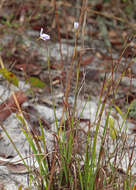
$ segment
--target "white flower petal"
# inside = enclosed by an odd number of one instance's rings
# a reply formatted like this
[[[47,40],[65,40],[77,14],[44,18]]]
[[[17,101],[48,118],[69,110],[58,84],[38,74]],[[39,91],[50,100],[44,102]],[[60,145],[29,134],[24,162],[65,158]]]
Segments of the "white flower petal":
[[[42,33],[44,34],[40,35],[40,38],[43,40],[49,40],[50,38],[50,36],[46,34]]]
[[[74,22],[74,29],[78,29],[79,25],[79,23],[78,22]]]
[[[41,28],[40,35],[41,36],[43,32],[43,28]]]
[[[46,40],[50,40],[50,36],[47,34],[43,33],[43,28],[41,28],[40,35],[40,39],[41,39],[45,41]]]

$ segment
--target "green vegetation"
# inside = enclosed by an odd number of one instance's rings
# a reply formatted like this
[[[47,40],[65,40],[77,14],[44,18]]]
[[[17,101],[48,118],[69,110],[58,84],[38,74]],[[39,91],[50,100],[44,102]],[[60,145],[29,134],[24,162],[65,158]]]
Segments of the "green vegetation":
[[[86,0],[81,4],[79,18],[75,19],[75,21],[80,23],[75,30],[72,29],[69,39],[73,35],[74,45],[74,49],[70,64],[67,68],[67,80],[61,82],[64,90],[63,109],[60,121],[58,122],[55,104],[55,99],[53,89],[52,67],[57,70],[58,68],[51,64],[50,49],[48,46],[48,70],[50,83],[49,88],[50,96],[52,96],[52,108],[54,112],[55,126],[54,141],[52,150],[50,153],[47,147],[47,142],[45,136],[46,131],[39,116],[37,116],[40,127],[40,135],[35,135],[29,131],[25,118],[25,114],[20,107],[16,97],[15,98],[17,106],[19,112],[16,116],[20,122],[21,128],[32,151],[32,155],[35,159],[38,166],[29,167],[14,143],[14,139],[10,139],[10,134],[5,130],[3,124],[2,127],[24,164],[28,170],[30,177],[30,182],[28,185],[28,189],[33,189],[33,184],[39,190],[100,190],[115,190],[121,190],[135,190],[135,180],[133,175],[131,169],[134,164],[132,159],[133,155],[133,151],[126,167],[126,171],[122,171],[119,167],[121,162],[125,159],[128,153],[126,149],[127,143],[127,134],[126,121],[128,115],[136,119],[136,101],[130,106],[125,114],[122,110],[116,103],[116,100],[122,80],[125,75],[129,77],[129,66],[122,69],[121,60],[129,47],[128,39],[123,41],[114,41],[110,39],[111,33],[107,30],[110,26],[108,19],[118,22],[118,21],[129,27],[133,30],[133,25],[128,24],[129,20],[126,21],[125,18],[113,17],[109,17],[101,12],[89,9],[88,14],[94,14],[99,26],[100,38],[102,38],[109,54],[111,55],[112,63],[109,64],[105,70],[105,75],[101,81],[101,87],[99,90],[99,98],[97,104],[97,109],[95,115],[95,119],[93,122],[89,120],[91,122],[86,131],[80,128],[81,122],[86,105],[91,95],[89,93],[85,105],[84,104],[80,111],[77,104],[80,90],[83,86],[80,82],[80,74],[81,69],[86,63],[83,59],[83,51],[85,51],[85,38],[87,34],[86,30],[87,24],[87,2],[91,3]],[[61,25],[58,18],[56,7],[57,1],[53,1],[54,7],[49,1],[45,1],[55,12],[56,16],[52,25],[57,25],[57,31],[54,35],[56,36],[51,35],[51,40],[56,38],[57,34],[60,47],[61,61],[60,65],[61,75],[63,75],[65,66],[61,50],[62,43],[60,38],[61,34]],[[0,62],[1,66],[0,73],[9,84],[14,84],[17,88],[20,78],[10,70],[3,58]],[[29,72],[27,70],[23,70],[24,81],[30,84],[31,90],[35,94],[34,89],[40,88],[42,91],[46,86],[46,82],[42,81],[38,76],[29,76]],[[120,44],[124,48],[120,53],[115,65],[112,56],[112,50],[114,42]],[[33,22],[41,17],[42,13],[36,13],[30,17],[30,10],[27,10],[29,21]],[[121,124],[117,124],[116,120],[112,115],[112,110],[116,107],[116,114],[122,116]],[[38,28],[40,40],[34,39],[38,44],[46,42],[45,35],[42,30],[42,38],[40,34],[41,25],[40,29]],[[73,97],[74,101],[72,105],[69,105],[69,99],[72,85],[74,80],[74,93]],[[13,18],[1,23],[7,27],[13,27],[11,20]],[[81,41],[81,46],[80,51],[77,50],[79,41]],[[129,4],[129,1],[123,0],[123,4]],[[110,1],[104,1],[104,3],[113,3]],[[84,139],[81,138],[81,134],[84,134]],[[18,189],[19,190],[23,189],[20,185]],[[133,10],[127,9],[125,10],[130,12]],[[105,115],[105,119],[103,122],[103,115]],[[63,0],[58,2],[63,4]],[[69,7],[69,2],[67,2],[67,7]],[[117,35],[112,31],[112,35]],[[119,76],[115,76],[119,71]],[[86,37],[88,41],[90,37]],[[131,66],[131,58],[129,61]],[[118,2],[122,5],[121,1]],[[50,28],[50,19],[49,22],[49,26]],[[133,36],[134,30],[131,35]],[[94,35],[92,31],[91,35]]]

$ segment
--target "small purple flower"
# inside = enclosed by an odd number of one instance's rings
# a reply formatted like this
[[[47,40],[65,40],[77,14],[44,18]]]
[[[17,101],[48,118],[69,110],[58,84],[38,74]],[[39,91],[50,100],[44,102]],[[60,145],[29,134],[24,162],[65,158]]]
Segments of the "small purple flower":
[[[43,28],[41,28],[40,35],[40,39],[45,40],[43,41],[50,40],[50,35],[43,33]]]
[[[79,22],[74,22],[74,29],[77,30],[79,26]]]

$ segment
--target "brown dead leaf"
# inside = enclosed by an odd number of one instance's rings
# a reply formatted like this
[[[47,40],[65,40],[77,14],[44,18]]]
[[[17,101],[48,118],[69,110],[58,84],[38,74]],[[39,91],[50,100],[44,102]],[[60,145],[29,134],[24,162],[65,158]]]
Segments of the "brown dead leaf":
[[[115,38],[117,39],[110,39],[111,44],[117,46],[121,46],[122,44],[122,42],[120,38]]]
[[[5,190],[4,185],[2,184],[0,184],[0,190]]]
[[[98,52],[96,52],[95,56],[99,59],[103,59],[103,57],[102,53]]]
[[[61,70],[62,68],[63,67],[59,64],[53,64],[53,62],[50,66],[51,69],[57,70]]]
[[[87,57],[82,61],[81,66],[85,66],[91,64],[94,58],[94,56],[91,56]]]
[[[0,166],[4,166],[8,164],[10,162],[8,161],[0,160]]]
[[[6,118],[10,116],[10,114],[14,112],[14,113],[18,111],[17,106],[13,97],[12,95],[11,97],[4,101],[0,106],[0,120],[1,122],[5,120]],[[27,99],[27,98],[24,92],[22,91],[16,91],[15,94],[17,100],[19,105],[23,104]]]
[[[0,134],[0,140],[3,138],[1,132]]]
[[[8,163],[10,164],[6,164],[8,165],[6,166],[8,170],[12,173],[21,174],[29,172],[28,171],[26,167],[25,168],[24,164],[18,163],[20,164],[16,164]]]
[[[118,36],[117,32],[114,31],[116,30],[110,30],[108,33],[109,37],[112,38],[116,38]]]
[[[41,117],[39,117],[40,115],[38,112],[33,106],[29,105],[30,106],[27,106],[23,108],[24,116],[27,121],[30,125],[31,129],[31,134],[36,137],[37,137],[41,136],[40,127],[40,125],[47,130],[50,129],[50,123],[49,125],[48,121]]]
[[[31,74],[35,75],[39,75],[42,69],[41,67],[34,64],[29,64],[31,63],[27,64],[26,63],[24,64],[19,64],[15,65],[15,69],[18,70],[22,71],[29,74],[29,75],[33,75]]]

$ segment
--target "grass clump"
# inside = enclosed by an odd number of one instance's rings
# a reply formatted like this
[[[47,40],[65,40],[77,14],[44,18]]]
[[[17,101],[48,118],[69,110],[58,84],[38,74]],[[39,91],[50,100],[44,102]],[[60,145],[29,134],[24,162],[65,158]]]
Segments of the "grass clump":
[[[134,104],[124,117],[121,111],[115,102],[120,83],[128,68],[125,68],[116,78],[115,76],[121,64],[121,57],[123,57],[123,53],[116,64],[112,64],[110,70],[109,75],[105,74],[100,92],[94,120],[84,118],[83,114],[87,104],[90,101],[86,101],[81,109],[78,108],[78,99],[80,91],[83,86],[80,82],[80,72],[82,60],[82,51],[79,54],[79,60],[77,61],[78,52],[77,51],[77,44],[81,29],[81,25],[83,24],[82,33],[81,31],[82,50],[85,50],[84,43],[84,34],[87,14],[86,13],[86,9],[87,4],[83,3],[79,20],[78,27],[74,30],[75,34],[75,46],[71,63],[67,76],[66,84],[62,85],[64,88],[64,95],[62,116],[59,123],[57,117],[57,112],[55,106],[55,100],[53,92],[52,80],[49,56],[48,59],[48,67],[50,79],[50,90],[53,101],[53,107],[55,122],[55,132],[51,133],[53,137],[52,148],[50,151],[47,145],[46,131],[39,116],[38,117],[40,128],[40,135],[36,134],[29,130],[26,121],[25,114],[15,98],[20,115],[16,115],[22,124],[21,128],[28,142],[32,152],[32,157],[34,157],[34,162],[31,168],[26,164],[25,159],[21,156],[9,134],[5,131],[10,140],[24,164],[27,168],[30,176],[30,180],[28,185],[30,189],[36,188],[40,190],[60,190],[64,189],[75,190],[121,189],[128,190],[134,187],[134,179],[131,170],[134,164],[133,158],[134,150],[130,152],[127,148],[127,133],[124,127],[128,113],[135,116],[135,102]],[[71,83],[76,72],[76,76],[74,92],[74,100],[71,106],[69,102]],[[44,83],[34,77],[30,77],[30,84],[31,86],[44,88]],[[1,67],[8,76],[7,80],[15,85],[14,77],[18,81],[15,75],[10,75],[11,73],[4,69],[4,65],[2,62]],[[114,107],[122,116],[122,120],[117,122],[115,118],[111,115]],[[64,72],[64,66],[62,61],[61,63],[62,73]],[[120,168],[124,163],[126,171],[124,169]],[[130,159],[128,160],[127,154],[130,154]],[[133,148],[136,142],[132,141]],[[59,25],[56,19],[58,26],[58,34],[59,32]],[[61,46],[61,40],[60,42],[60,48]]]

